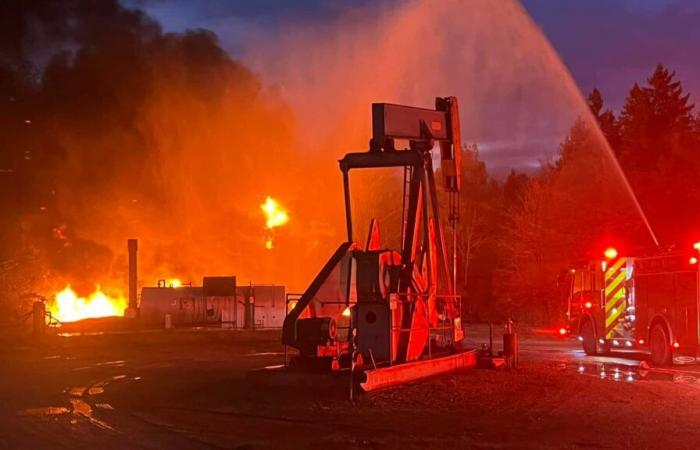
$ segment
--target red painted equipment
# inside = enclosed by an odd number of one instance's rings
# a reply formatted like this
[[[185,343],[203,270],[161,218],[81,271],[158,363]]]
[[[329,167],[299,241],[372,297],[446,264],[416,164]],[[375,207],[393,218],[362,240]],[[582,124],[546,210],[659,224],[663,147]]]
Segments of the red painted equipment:
[[[283,343],[298,350],[289,363],[296,367],[335,371],[351,369],[364,390],[371,390],[453,370],[475,364],[475,352],[460,352],[464,334],[460,317],[461,303],[455,291],[456,255],[448,258],[431,150],[437,142],[440,148],[441,170],[452,237],[456,243],[461,150],[457,101],[454,97],[436,98],[436,110],[380,103],[372,106],[373,135],[368,152],[346,154],[340,163],[344,183],[347,239],[335,252],[288,314],[283,325]],[[369,168],[404,168],[404,187],[400,249],[382,248],[378,222],[373,219],[364,248],[355,241],[350,202],[350,172]],[[408,142],[407,149],[399,149],[398,141]]]
[[[651,363],[660,366],[672,364],[674,356],[700,358],[700,268],[697,263],[699,245],[662,250],[656,250],[651,254],[632,257],[622,254],[612,247],[605,250],[604,259],[590,262],[587,266],[568,271],[560,282],[567,303],[568,329],[581,341],[583,349],[588,355],[599,355],[618,350],[649,349]]]

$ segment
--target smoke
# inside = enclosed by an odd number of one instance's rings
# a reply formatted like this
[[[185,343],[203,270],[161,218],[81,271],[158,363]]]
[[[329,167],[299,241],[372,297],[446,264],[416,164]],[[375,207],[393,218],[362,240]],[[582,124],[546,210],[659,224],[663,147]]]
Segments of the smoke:
[[[116,291],[124,288],[126,277],[126,238],[140,238],[140,271],[144,284],[155,284],[158,278],[175,277],[198,283],[204,274],[236,274],[241,281],[274,282],[298,286],[307,282],[308,264],[318,266],[325,255],[318,247],[318,239],[335,240],[323,218],[304,220],[298,200],[303,165],[292,145],[293,114],[275,91],[267,88],[248,69],[224,53],[213,33],[201,30],[165,34],[156,22],[139,12],[124,8],[114,1],[18,2],[4,14],[0,86],[5,112],[1,118],[3,139],[2,161],[3,237],[14,244],[3,248],[2,261],[16,261],[26,270],[33,268],[37,275],[22,288],[51,294],[68,282],[91,290],[97,282]],[[267,195],[275,196],[290,212],[290,226],[276,230],[277,249],[265,250],[265,222],[259,207]]]
[[[243,281],[283,283],[294,290],[303,288],[343,237],[342,198],[336,160],[345,152],[366,150],[370,134],[370,103],[383,101],[432,107],[435,96],[458,95],[465,143],[477,143],[492,173],[504,173],[512,167],[531,168],[553,157],[576,116],[588,117],[587,108],[562,63],[520,5],[513,1],[410,1],[383,7],[347,7],[330,21],[309,23],[299,18],[282,24],[273,38],[261,30],[248,32],[241,43],[243,64],[227,55],[213,33],[200,29],[166,34],[152,18],[112,1],[45,1],[17,2],[5,10],[0,21],[0,140],[0,178],[3,207],[2,238],[13,244],[3,248],[0,258],[7,267],[36,268],[33,279],[21,283],[43,292],[54,292],[66,282],[122,287],[126,278],[126,238],[140,238],[140,271],[144,284],[154,284],[158,278],[175,277],[197,283],[203,274],[235,274]],[[289,211],[290,223],[275,230],[275,250],[265,250],[265,221],[258,207],[271,194]],[[376,195],[374,183],[360,183],[361,199]]]

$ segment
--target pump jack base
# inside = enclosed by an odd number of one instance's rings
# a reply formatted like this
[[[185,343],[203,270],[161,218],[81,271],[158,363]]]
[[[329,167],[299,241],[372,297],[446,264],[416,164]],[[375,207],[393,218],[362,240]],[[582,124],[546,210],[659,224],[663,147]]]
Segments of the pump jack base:
[[[475,367],[477,362],[477,355],[476,350],[467,350],[455,354],[385,367],[364,371],[364,381],[360,383],[361,388],[366,392],[392,387],[436,376],[450,373],[469,368]]]
[[[365,393],[404,384],[477,366],[477,350],[466,350],[459,353],[401,364],[365,370],[360,376],[359,385]],[[315,389],[331,388],[349,386],[349,371],[327,372],[305,371],[298,368],[286,367],[279,365],[249,371],[246,376],[248,382],[255,385],[270,387],[310,387]]]

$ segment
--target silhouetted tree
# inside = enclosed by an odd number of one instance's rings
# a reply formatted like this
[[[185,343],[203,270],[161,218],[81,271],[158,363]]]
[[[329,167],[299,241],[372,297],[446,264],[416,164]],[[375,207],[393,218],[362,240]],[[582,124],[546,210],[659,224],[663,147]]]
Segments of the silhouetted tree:
[[[618,152],[621,138],[619,124],[615,117],[614,113],[609,109],[603,109],[604,103],[602,95],[598,89],[594,88],[589,95],[587,99],[587,102],[592,113],[599,125],[602,132],[612,149]]]
[[[636,84],[631,89],[619,119],[621,131],[622,143],[621,157],[629,171],[656,169],[661,158],[675,152],[679,147],[693,143],[693,118],[692,113],[693,105],[689,103],[689,94],[684,93],[680,81],[675,80],[675,74],[659,64],[648,79],[648,86],[642,87]]]
[[[688,206],[700,202],[700,190],[694,180],[700,168],[698,137],[695,119],[692,114],[693,106],[674,73],[659,64],[647,81],[648,85],[640,87],[636,83],[630,91],[619,120],[622,138],[620,160],[643,207],[664,244],[674,243],[694,229],[700,215]]]

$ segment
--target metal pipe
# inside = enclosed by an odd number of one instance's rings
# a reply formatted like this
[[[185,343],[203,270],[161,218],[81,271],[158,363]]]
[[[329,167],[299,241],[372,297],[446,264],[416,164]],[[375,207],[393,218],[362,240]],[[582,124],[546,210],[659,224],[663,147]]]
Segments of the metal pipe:
[[[344,190],[345,208],[346,220],[347,234],[347,238],[348,242],[353,242],[353,235],[352,224],[350,196],[349,179],[349,175],[347,170],[343,170],[343,180]]]
[[[129,275],[128,286],[129,291],[128,294],[129,300],[128,307],[132,312],[132,314],[136,312],[137,308],[137,291],[138,287],[137,266],[137,255],[138,243],[137,239],[128,239],[127,243],[128,251],[128,277]]]

